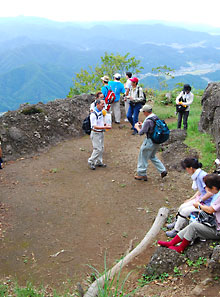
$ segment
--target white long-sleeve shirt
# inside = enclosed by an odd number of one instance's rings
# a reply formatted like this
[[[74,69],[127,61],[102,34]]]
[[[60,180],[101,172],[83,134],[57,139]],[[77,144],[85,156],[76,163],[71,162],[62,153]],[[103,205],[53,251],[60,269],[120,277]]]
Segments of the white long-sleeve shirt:
[[[181,93],[177,96],[176,100],[176,104],[180,103],[179,102],[179,99],[182,97],[182,100],[180,100],[181,101],[185,104],[184,105],[188,106],[187,107],[185,111],[189,111],[190,110],[190,106],[192,103],[194,98],[194,94],[190,92],[187,95],[186,91],[185,94],[182,90]]]

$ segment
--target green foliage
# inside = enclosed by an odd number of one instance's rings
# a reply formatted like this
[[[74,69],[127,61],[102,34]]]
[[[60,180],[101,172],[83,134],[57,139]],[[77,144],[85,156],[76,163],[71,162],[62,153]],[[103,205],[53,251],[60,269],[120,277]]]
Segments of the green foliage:
[[[104,273],[99,273],[94,267],[90,266],[95,272],[95,274],[93,274],[95,278],[97,281],[100,277],[104,276],[104,285],[99,284],[99,282],[97,282],[98,286],[98,297],[121,297],[132,296],[136,290],[133,291],[128,294],[126,294],[124,288],[125,284],[129,277],[132,272],[128,273],[126,277],[121,280],[121,267],[118,273],[113,276],[113,278],[110,278],[111,272],[111,268],[109,271],[106,264],[106,258],[105,256],[104,265]]]
[[[199,257],[195,262],[189,259],[188,258],[186,262],[188,266],[193,268],[197,270],[194,270],[194,272],[197,272],[199,268],[200,270],[201,266],[206,266],[207,262],[207,258],[201,257]]]
[[[0,284],[0,297],[4,297],[8,296],[7,292],[8,290],[8,286],[3,284]]]
[[[155,73],[160,87],[160,92],[162,89],[166,89],[168,87],[167,80],[172,79],[174,78],[173,74],[175,70],[165,65],[163,66],[159,66],[155,68],[152,68],[152,72]]]
[[[124,56],[119,54],[115,55],[113,53],[109,54],[106,51],[104,57],[101,57],[101,64],[94,67],[90,66],[89,65],[88,70],[84,69],[77,73],[75,78],[73,78],[73,87],[71,87],[69,92],[68,97],[72,97],[74,95],[82,93],[94,93],[102,87],[102,82],[100,78],[105,75],[109,76],[109,78],[112,78],[114,74],[118,72],[124,75],[126,71],[130,71],[133,73],[139,73],[143,67],[139,66],[141,60],[138,60],[133,57],[129,57],[129,53],[125,54]],[[122,78],[121,82],[125,82],[127,80],[124,78]]]
[[[156,280],[163,282],[165,279],[169,277],[169,274],[165,272],[159,275],[155,274],[149,275],[143,274],[141,279],[138,280],[138,284],[142,287]]]

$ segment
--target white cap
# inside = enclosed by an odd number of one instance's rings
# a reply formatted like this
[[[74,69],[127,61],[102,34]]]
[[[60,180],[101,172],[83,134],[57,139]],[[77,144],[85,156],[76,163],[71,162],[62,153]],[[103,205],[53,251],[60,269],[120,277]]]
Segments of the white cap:
[[[121,78],[121,75],[119,73],[115,73],[117,74],[114,74],[114,78],[119,79]]]

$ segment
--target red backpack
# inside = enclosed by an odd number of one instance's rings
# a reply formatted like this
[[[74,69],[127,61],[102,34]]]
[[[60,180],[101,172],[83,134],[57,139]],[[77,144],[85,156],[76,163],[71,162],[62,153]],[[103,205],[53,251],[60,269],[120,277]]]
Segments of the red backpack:
[[[105,103],[109,105],[110,104],[112,104],[115,100],[116,96],[115,93],[110,89],[112,88],[108,89],[106,86],[108,92],[107,93],[107,94],[105,98]]]

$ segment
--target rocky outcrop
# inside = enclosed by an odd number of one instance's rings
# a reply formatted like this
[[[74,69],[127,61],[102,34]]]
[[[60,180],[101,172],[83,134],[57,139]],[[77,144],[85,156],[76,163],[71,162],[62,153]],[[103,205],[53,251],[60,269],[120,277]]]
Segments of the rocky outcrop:
[[[9,111],[0,118],[0,135],[2,144],[2,148],[5,160],[14,160],[23,156],[31,156],[37,153],[44,151],[49,148],[49,147],[69,138],[78,136],[83,134],[82,125],[83,120],[88,114],[89,110],[89,106],[94,99],[95,96],[83,94],[72,98],[59,99],[49,102],[46,104],[40,103],[33,105],[27,104],[21,105],[19,109],[15,111]]]
[[[199,125],[199,129],[201,132],[205,132],[210,134],[214,137],[216,145],[217,152],[217,156],[220,157],[220,83],[214,82],[214,83],[209,83],[203,95],[202,100],[202,113],[200,119]]]
[[[195,264],[199,257],[203,259],[207,259],[207,263],[209,270],[212,274],[219,274],[220,270],[220,245],[215,246],[218,241],[208,240],[204,242],[197,242],[190,246],[185,250],[184,254],[180,254],[170,249],[163,247],[158,247],[158,248],[153,255],[150,261],[147,265],[145,271],[144,275],[150,275],[159,276],[164,273],[171,273],[174,271],[174,267],[178,267],[184,264],[188,260]]]
[[[190,148],[185,144],[183,142],[186,138],[187,134],[185,130],[175,129],[174,129],[170,131],[170,135],[169,140],[165,142],[162,146],[162,154],[163,160],[165,167],[169,170],[175,170],[180,171],[182,170],[180,161],[188,157],[194,157],[198,158],[198,153],[194,150]]]

